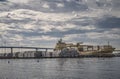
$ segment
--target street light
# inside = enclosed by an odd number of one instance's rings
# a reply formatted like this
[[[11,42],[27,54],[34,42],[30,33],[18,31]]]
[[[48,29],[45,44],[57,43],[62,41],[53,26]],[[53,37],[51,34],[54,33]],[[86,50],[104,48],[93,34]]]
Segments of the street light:
[[[4,42],[3,41],[5,48],[6,46],[6,41],[5,39]],[[5,54],[6,52],[6,48],[5,49]]]

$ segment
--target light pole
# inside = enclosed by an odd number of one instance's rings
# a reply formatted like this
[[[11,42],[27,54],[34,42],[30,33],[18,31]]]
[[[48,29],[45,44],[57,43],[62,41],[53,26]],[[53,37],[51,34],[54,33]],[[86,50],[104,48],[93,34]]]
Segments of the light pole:
[[[1,43],[0,42],[1,46],[3,46],[2,41],[2,35],[0,33],[0,37]],[[1,49],[2,54],[3,53],[3,49]]]
[[[6,40],[4,42],[4,46],[6,47]],[[5,47],[5,52],[6,54],[6,49]]]
[[[20,47],[20,41],[18,41],[18,48],[19,46]],[[19,49],[19,53],[20,52],[20,48]]]

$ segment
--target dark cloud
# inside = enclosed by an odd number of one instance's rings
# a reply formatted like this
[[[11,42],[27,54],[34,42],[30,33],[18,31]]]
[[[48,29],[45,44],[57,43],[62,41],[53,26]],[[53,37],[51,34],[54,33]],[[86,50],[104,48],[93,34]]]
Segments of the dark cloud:
[[[27,9],[39,11],[44,12],[50,13],[50,12],[54,13],[52,12],[59,13],[65,12],[80,11],[85,11],[89,8],[88,7],[86,4],[78,2],[80,3],[77,2],[79,1],[70,0],[72,1],[62,0],[39,0],[33,1],[35,0],[30,0],[27,5],[25,4],[14,3],[6,0],[0,0],[3,1],[7,1],[7,3],[2,4],[1,8],[0,6],[0,11],[8,11],[16,9]],[[63,5],[63,7],[58,7],[58,3],[59,4]],[[49,8],[46,8],[42,6],[45,5],[49,6]]]
[[[22,31],[20,32],[16,31],[15,33],[15,31],[11,33],[16,34],[20,34],[26,37],[36,36],[40,36],[45,34],[43,33],[39,33],[34,31],[34,32]]]
[[[0,23],[11,24],[12,23],[19,24],[20,23],[25,24],[29,22],[32,22],[33,20],[28,18],[20,20],[15,19],[17,20],[13,19],[5,18],[0,18]]]
[[[14,26],[13,29],[13,30],[12,30],[8,30],[9,33],[12,34],[20,34],[25,37],[27,37],[38,36],[38,37],[43,35],[44,36],[45,35],[53,37],[58,37],[58,38],[66,36],[64,35],[75,34],[83,34],[93,32],[94,31],[95,32],[98,30],[89,30],[88,32],[88,30],[74,29],[70,29],[66,31],[61,31],[57,29],[54,29],[50,32],[44,32],[46,33],[40,31],[44,31],[40,29],[34,30],[26,30],[19,28],[17,28],[18,29],[22,29],[20,31],[16,30],[14,30],[15,29],[16,29]],[[100,30],[100,32],[101,32],[101,31]]]
[[[112,0],[112,9],[115,10],[120,10],[120,0]]]
[[[108,17],[100,19],[96,22],[98,23],[96,23],[99,28],[111,28],[109,29],[114,28],[120,28],[120,18],[116,17]]]
[[[97,6],[102,7],[100,6],[104,6],[104,3],[98,2],[96,2]]]
[[[4,1],[8,1],[6,0],[0,0],[0,2]]]
[[[4,3],[0,3],[0,12],[4,11],[2,12],[7,11],[12,11],[18,9],[28,9],[30,8],[26,5],[22,4],[12,3],[9,1],[4,1]]]
[[[98,7],[111,7],[112,6],[112,2],[110,1],[103,0],[100,0],[95,2],[96,3]]]
[[[86,11],[88,8],[89,7],[85,4],[81,4],[77,2],[79,1],[69,0],[71,1],[63,0],[46,0],[40,1],[40,0],[35,2],[33,1],[32,3],[32,1],[28,3],[33,6],[31,7],[32,6],[27,6],[31,9],[33,9],[38,11],[49,12],[56,12],[54,13],[60,12],[58,13],[62,12],[66,12],[79,11]],[[50,7],[49,8],[45,8],[41,6],[45,4],[46,4]],[[58,7],[57,4],[63,4],[63,7]]]
[[[83,34],[84,36],[85,33],[89,33],[94,31],[98,31],[96,30],[84,30],[78,29],[74,28],[76,29],[70,29],[66,31],[62,31],[55,29],[51,32],[48,32],[44,34],[49,36],[56,37],[64,37],[65,35],[74,34]],[[101,32],[101,31],[100,30],[100,32]]]

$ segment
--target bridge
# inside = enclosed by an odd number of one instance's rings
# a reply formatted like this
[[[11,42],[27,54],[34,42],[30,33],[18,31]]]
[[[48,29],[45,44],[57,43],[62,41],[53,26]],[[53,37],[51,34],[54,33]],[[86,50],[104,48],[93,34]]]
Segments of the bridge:
[[[36,53],[39,49],[43,49],[47,52],[49,50],[53,50],[55,48],[50,48],[38,47],[29,47],[25,46],[27,47],[23,46],[19,47],[20,46],[0,46],[0,50],[2,48],[6,48],[11,49],[11,53],[13,54],[13,49],[15,48],[28,49],[35,49],[36,51]]]

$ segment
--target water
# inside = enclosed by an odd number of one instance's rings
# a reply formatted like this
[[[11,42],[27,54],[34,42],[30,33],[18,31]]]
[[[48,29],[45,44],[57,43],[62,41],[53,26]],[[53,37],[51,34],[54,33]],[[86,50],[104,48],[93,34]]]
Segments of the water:
[[[120,58],[116,57],[112,58],[70,58],[64,58],[46,59],[9,59],[1,59],[0,62],[0,79],[120,79]]]

